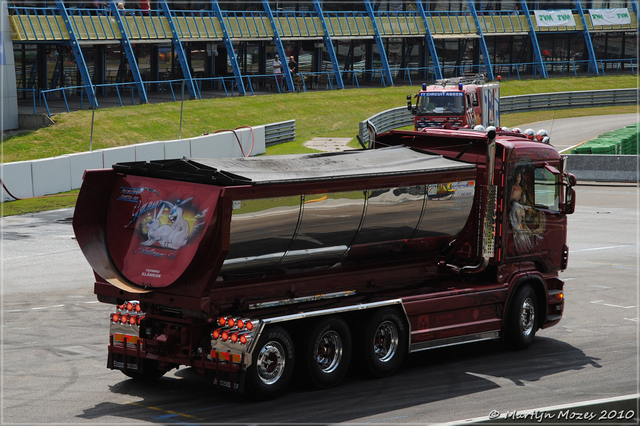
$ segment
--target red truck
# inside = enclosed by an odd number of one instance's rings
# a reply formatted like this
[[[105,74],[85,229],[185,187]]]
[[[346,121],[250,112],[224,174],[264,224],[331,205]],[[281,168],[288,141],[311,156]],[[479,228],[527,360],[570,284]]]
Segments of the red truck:
[[[412,106],[412,95],[407,95],[407,108],[414,116],[414,122],[415,130],[433,127],[464,128],[473,128],[477,125],[500,127],[499,82],[486,82],[484,75],[469,77],[459,77],[439,80],[433,85],[423,84],[421,91],[415,95],[416,103]]]
[[[136,379],[154,379],[179,366],[190,366],[216,386],[265,398],[279,396],[290,381],[295,367],[317,388],[337,386],[353,360],[373,377],[392,375],[409,352],[498,338],[513,349],[529,347],[537,330],[558,324],[564,308],[562,271],[567,267],[566,223],[575,206],[575,177],[565,172],[565,161],[551,145],[510,133],[435,129],[422,131],[393,131],[377,136],[373,149],[331,153],[228,159],[185,159],[115,164],[112,169],[86,171],[72,223],[80,247],[95,273],[95,292],[100,302],[115,305],[110,322],[107,366]]]

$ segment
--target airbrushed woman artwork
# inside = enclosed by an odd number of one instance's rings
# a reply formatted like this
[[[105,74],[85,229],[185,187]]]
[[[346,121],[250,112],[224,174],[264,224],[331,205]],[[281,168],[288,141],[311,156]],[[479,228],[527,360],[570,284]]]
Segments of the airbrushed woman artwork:
[[[544,213],[536,210],[534,206],[533,191],[533,184],[532,179],[534,166],[532,165],[523,165],[512,168],[509,177],[509,221],[510,229],[513,239],[513,247],[509,247],[509,254],[513,255],[518,254],[525,254],[534,251],[536,247],[543,239],[545,228],[545,218]]]

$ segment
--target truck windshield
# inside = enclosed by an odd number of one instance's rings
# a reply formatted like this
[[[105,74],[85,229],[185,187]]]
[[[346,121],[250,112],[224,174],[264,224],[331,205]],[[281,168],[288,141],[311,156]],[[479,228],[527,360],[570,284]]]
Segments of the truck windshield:
[[[440,92],[438,93],[421,93],[418,98],[418,113],[441,114],[452,114],[450,113],[460,114],[464,114],[464,94],[461,92]]]

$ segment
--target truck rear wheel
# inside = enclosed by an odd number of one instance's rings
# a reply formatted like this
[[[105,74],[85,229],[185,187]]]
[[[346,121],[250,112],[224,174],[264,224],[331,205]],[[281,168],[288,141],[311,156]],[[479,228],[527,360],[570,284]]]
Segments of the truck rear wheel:
[[[259,340],[253,353],[253,361],[251,365],[247,370],[247,375],[246,382],[251,393],[258,398],[265,399],[275,397],[286,388],[292,376],[294,364],[294,348],[292,340],[286,330],[278,326],[272,326],[265,330]]]
[[[407,334],[405,326],[396,309],[390,308],[385,308],[376,312],[369,321],[360,346],[362,353],[363,366],[369,374],[375,377],[385,377],[394,373],[400,366],[406,354],[407,348]]]
[[[352,353],[352,344],[349,329],[345,321],[339,317],[328,317],[317,324],[308,336],[305,356],[310,380],[312,384],[319,388],[325,389],[338,385],[348,371]]]
[[[518,290],[513,299],[511,305],[505,328],[505,344],[508,348],[515,349],[525,349],[532,343],[537,329],[537,298],[535,292],[529,284],[523,286]]]

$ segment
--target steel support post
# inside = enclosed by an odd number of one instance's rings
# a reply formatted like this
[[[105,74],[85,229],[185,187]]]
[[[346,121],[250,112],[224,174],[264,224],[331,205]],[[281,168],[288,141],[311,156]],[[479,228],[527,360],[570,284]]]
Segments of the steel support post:
[[[183,78],[188,89],[191,99],[195,99],[198,97],[194,82],[192,78],[186,55],[168,4],[166,0],[159,0],[158,2],[169,25],[172,35],[172,44],[175,50],[183,74]]]
[[[84,56],[78,42],[76,35],[65,6],[62,0],[56,0],[56,5],[68,31],[70,39],[69,44],[75,56],[79,72],[80,72],[91,108],[96,108],[99,106],[96,98],[94,89]]]
[[[595,53],[586,21],[580,0],[575,0],[576,7],[580,15],[583,26],[583,33],[585,40],[586,45],[589,55],[589,69],[594,71],[597,76],[599,73]]]
[[[115,0],[111,0],[109,4],[112,15],[115,20],[121,34],[121,44],[126,55],[135,84],[138,91],[141,103],[148,103],[148,100],[145,87],[144,86],[135,55],[129,39],[127,30],[124,25],[122,13],[125,13],[117,7]]]
[[[474,4],[474,0],[468,0],[469,6],[473,16],[477,30],[477,33],[480,37],[480,45],[482,53],[484,60],[486,70],[489,80],[494,80],[494,75],[490,59],[488,50],[483,33],[481,27],[479,18]]]
[[[426,35],[425,40],[430,52],[431,57],[434,68],[434,73],[437,80],[443,79],[442,71],[440,66],[437,52],[432,34],[430,28],[427,17],[426,12],[424,8],[422,0],[416,0],[417,6],[423,20],[426,31]]]
[[[374,37],[378,47],[383,69],[383,74],[382,78],[386,78],[389,86],[393,85],[393,80],[391,74],[389,65],[388,60],[381,35],[378,27],[377,22],[376,16],[372,6],[370,0],[364,0],[365,5],[368,15],[371,20],[375,35]]]
[[[226,23],[224,17],[217,0],[211,0],[212,9],[218,20],[223,33],[223,41],[226,47],[227,53],[234,75],[238,91],[241,95],[245,95],[246,92],[242,80],[242,75],[233,46],[233,44],[230,39]]]
[[[631,0],[632,7],[635,14],[636,14],[636,18],[640,24],[640,16],[638,16],[638,7],[637,0]]]
[[[340,68],[335,50],[333,43],[331,39],[329,30],[325,20],[323,11],[319,1],[315,0],[313,2],[316,13],[321,21],[323,32],[323,40],[327,49],[332,65],[337,85],[339,89],[343,89],[344,85],[340,70]]]
[[[287,86],[290,91],[294,91],[295,90],[291,73],[287,65],[287,59],[286,53],[283,46],[276,23],[268,0],[262,0],[263,7],[269,19],[274,35],[273,40],[278,52],[281,59],[284,76]]]
[[[545,78],[548,78],[548,74],[542,56],[535,31],[533,23],[528,6],[527,5],[527,0],[521,0],[521,4],[523,12],[527,19],[529,27],[529,33],[534,51],[535,60],[537,60],[541,75]]]

